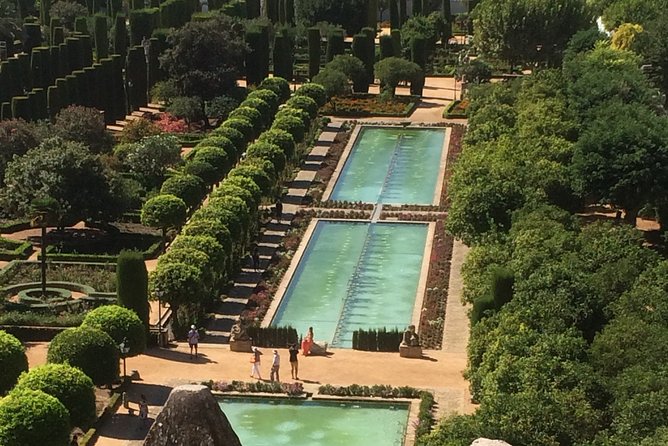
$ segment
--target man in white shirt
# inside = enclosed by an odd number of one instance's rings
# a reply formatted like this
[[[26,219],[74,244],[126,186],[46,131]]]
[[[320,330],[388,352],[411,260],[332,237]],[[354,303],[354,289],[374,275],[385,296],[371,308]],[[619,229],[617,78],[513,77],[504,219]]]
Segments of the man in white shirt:
[[[280,382],[279,376],[280,358],[278,351],[274,348],[273,352],[272,367],[271,365],[270,379],[273,383],[275,377],[276,382]]]

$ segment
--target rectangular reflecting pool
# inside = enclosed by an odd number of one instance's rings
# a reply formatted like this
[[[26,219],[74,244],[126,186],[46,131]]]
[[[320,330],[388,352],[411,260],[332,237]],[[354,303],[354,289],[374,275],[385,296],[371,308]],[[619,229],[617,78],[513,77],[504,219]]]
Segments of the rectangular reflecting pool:
[[[270,325],[277,326],[292,326],[302,333],[310,326],[314,327],[316,340],[324,340],[336,347],[351,347],[353,331],[360,328],[403,328],[411,322],[423,260],[428,231],[428,224],[348,222],[319,220],[316,225]]]
[[[394,204],[419,204],[428,205],[433,204],[438,183],[446,131],[442,128],[362,127],[329,198],[333,200],[358,201],[371,203]]]
[[[373,403],[314,401],[257,398],[224,398],[219,400],[219,404],[244,446],[270,446],[279,445],[302,446],[365,446],[371,443],[384,446],[402,446],[407,425],[409,405],[400,403]]]

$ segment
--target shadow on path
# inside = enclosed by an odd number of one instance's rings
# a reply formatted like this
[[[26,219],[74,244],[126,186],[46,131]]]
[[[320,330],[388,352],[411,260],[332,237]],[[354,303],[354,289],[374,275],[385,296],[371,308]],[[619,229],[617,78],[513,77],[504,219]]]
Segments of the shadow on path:
[[[145,355],[157,358],[165,359],[171,361],[191,363],[210,363],[217,364],[217,362],[209,359],[206,354],[199,352],[198,357],[191,358],[188,352],[167,349],[151,348],[145,352]]]

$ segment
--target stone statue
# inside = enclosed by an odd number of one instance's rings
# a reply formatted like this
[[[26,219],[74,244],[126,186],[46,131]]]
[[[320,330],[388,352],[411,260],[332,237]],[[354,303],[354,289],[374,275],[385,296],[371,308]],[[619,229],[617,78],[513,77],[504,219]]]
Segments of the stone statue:
[[[201,8],[201,12],[204,13],[208,13],[209,9],[208,2],[208,0],[199,0],[199,1]]]
[[[246,328],[243,328],[239,322],[238,322],[233,325],[233,326],[231,330],[230,339],[230,341],[249,341],[250,339],[245,329]]]
[[[420,342],[419,337],[415,330],[415,326],[410,324],[404,332],[403,336],[402,345],[413,347],[420,347]]]

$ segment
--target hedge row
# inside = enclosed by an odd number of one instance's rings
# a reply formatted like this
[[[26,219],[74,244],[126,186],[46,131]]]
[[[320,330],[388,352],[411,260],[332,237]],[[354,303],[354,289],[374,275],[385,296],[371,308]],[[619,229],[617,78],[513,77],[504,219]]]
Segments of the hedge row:
[[[219,147],[241,161],[227,173],[227,177],[211,194],[207,204],[196,211],[172,244],[169,252],[159,258],[157,267],[151,278],[151,288],[161,290],[164,299],[169,302],[182,325],[188,325],[196,315],[186,310],[193,304],[205,304],[213,299],[237,270],[256,231],[258,210],[262,197],[274,197],[286,166],[295,159],[295,146],[302,141],[312,120],[310,112],[319,106],[308,94],[320,99],[323,94],[320,87],[310,86],[290,100],[289,84],[283,78],[266,78],[217,130],[195,147],[193,157],[211,147]],[[284,102],[284,106],[278,112],[278,105]],[[178,310],[184,308],[180,316]]]
[[[366,330],[362,329],[356,330],[353,333],[352,347],[356,350],[389,352],[395,352],[399,351],[399,346],[402,340],[403,332],[396,328],[388,331],[385,327],[378,329],[372,329]]]
[[[247,333],[251,339],[254,346],[272,348],[285,348],[299,341],[297,330],[290,326],[284,327],[264,327],[252,326],[247,328]]]

